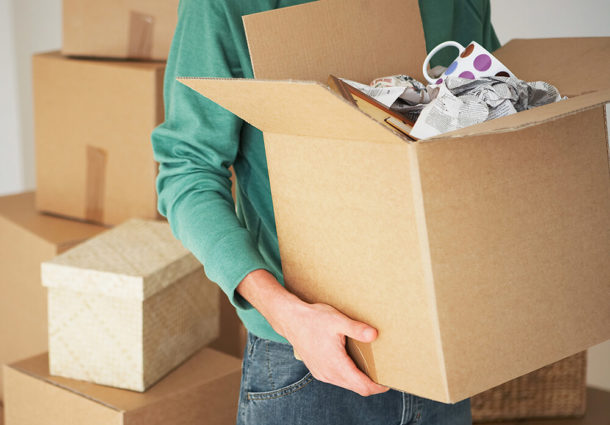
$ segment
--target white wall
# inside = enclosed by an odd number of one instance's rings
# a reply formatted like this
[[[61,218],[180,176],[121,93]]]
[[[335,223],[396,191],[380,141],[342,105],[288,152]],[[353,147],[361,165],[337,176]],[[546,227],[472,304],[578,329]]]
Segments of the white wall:
[[[18,97],[16,83],[17,69],[15,61],[15,45],[13,33],[12,4],[5,0],[0,2],[0,57],[3,58],[4,65],[0,67],[0,115],[0,128],[4,129],[0,146],[0,194],[17,190],[24,187],[24,165],[18,161],[22,156],[20,141],[17,101]]]
[[[31,71],[31,55],[36,52],[60,49],[61,43],[61,0],[0,0],[0,55],[3,64],[0,70],[0,109],[0,129],[2,129],[2,140],[0,140],[0,195],[17,192],[34,188],[35,183]]]
[[[33,53],[61,48],[61,0],[0,0],[0,55],[3,64],[0,68],[0,124],[2,135],[0,142],[0,195],[31,189],[35,185],[34,168],[34,155],[30,58]],[[527,38],[573,36],[610,36],[610,0],[583,0],[578,2],[573,0],[492,0],[492,18],[500,40],[504,43],[513,38]],[[589,350],[589,362],[588,381],[591,385],[610,390],[610,341]]]
[[[501,42],[504,43],[513,38],[538,38],[580,36],[610,36],[610,1],[606,0],[492,0],[492,21]]]
[[[610,1],[606,0],[492,0],[492,21],[500,40],[503,44],[514,38],[534,38],[580,36],[610,36]],[[604,389],[610,390],[610,340],[588,350],[588,362],[587,379],[588,385]],[[610,112],[607,107],[607,117]],[[596,71],[592,70],[592,76]]]

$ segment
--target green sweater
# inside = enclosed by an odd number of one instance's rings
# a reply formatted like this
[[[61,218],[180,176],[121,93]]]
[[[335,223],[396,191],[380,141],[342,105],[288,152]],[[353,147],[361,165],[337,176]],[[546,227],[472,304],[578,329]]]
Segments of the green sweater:
[[[174,235],[204,264],[207,276],[226,293],[248,330],[260,337],[282,342],[287,341],[274,331],[262,315],[234,290],[247,274],[257,269],[266,269],[283,284],[283,280],[262,133],[226,110],[176,81],[179,76],[232,77],[254,78],[241,19],[243,15],[309,2],[296,0],[181,0],[178,9],[178,22],[167,64],[164,89],[165,107],[165,122],[152,132],[152,147],[160,168],[157,180],[158,209],[168,220]],[[419,0],[428,50],[445,40],[456,40],[465,45],[473,39],[492,51],[500,45],[490,23],[489,0]],[[231,194],[230,165],[234,166],[237,182],[235,207]],[[439,62],[448,65],[453,49],[444,49],[439,55],[446,54]]]

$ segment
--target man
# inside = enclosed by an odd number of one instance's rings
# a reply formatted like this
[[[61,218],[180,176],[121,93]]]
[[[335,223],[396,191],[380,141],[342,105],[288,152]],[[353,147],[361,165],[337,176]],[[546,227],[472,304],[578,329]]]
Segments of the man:
[[[471,422],[469,400],[449,406],[386,388],[373,382],[357,368],[345,352],[345,336],[369,343],[377,337],[377,331],[366,324],[354,321],[328,305],[306,303],[284,289],[262,134],[226,110],[174,80],[180,76],[240,77],[253,78],[241,16],[249,14],[309,2],[296,0],[182,0],[178,10],[179,18],[165,74],[165,122],[152,133],[154,155],[160,165],[157,186],[160,212],[167,217],[175,235],[205,266],[208,277],[219,285],[228,296],[249,331],[248,342],[244,356],[240,400],[237,422],[241,425],[308,424],[316,425],[367,424],[467,424]],[[491,51],[500,46],[489,20],[489,0],[421,0],[420,5],[428,49],[445,40],[454,39],[465,45],[474,39]],[[237,181],[236,210],[232,200],[229,165],[235,168]],[[304,361],[294,359],[292,347]]]

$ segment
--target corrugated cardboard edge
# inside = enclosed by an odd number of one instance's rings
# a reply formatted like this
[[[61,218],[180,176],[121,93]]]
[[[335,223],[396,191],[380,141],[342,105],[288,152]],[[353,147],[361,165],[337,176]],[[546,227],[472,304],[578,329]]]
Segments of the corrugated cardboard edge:
[[[446,366],[442,344],[442,336],[440,330],[440,324],[438,316],[438,311],[436,299],[435,286],[431,255],[429,244],[428,231],[426,220],[426,216],[424,208],[423,193],[419,168],[419,161],[416,149],[409,149],[409,165],[413,186],[412,196],[415,208],[416,224],[421,253],[425,285],[427,290],[431,308],[430,310],[431,316],[430,318],[434,324],[435,334],[435,341],[439,358],[441,373],[445,395],[445,400],[450,400]]]

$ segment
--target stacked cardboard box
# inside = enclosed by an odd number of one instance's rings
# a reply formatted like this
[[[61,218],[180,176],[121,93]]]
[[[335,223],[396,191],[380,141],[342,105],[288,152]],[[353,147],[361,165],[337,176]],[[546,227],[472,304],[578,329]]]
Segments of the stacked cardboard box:
[[[104,230],[104,227],[60,218],[39,213],[34,209],[34,192],[28,192],[22,194],[0,197],[0,360],[0,364],[12,362],[47,350],[47,313],[46,290],[41,286],[40,271],[40,262],[46,261]],[[3,398],[2,388],[0,384],[0,402]],[[0,370],[0,382],[3,375]]]
[[[36,206],[39,210],[74,218],[110,225],[116,225],[132,217],[157,218],[155,183],[156,169],[150,142],[150,132],[164,119],[162,93],[164,63],[124,61],[71,59],[54,52],[36,55],[33,59],[34,114],[35,122],[37,187]]]
[[[5,407],[6,425],[34,425],[38,424],[57,425],[76,424],[85,425],[131,424],[136,425],[192,425],[196,424],[231,425],[235,423],[236,408],[240,378],[240,360],[206,347],[144,394],[103,386],[81,381],[53,376],[49,373],[47,353],[42,354],[5,366],[6,403]]]
[[[179,0],[106,0],[102,2],[95,0],[63,0],[63,39],[62,54],[74,56],[91,56],[107,58],[128,58],[154,60],[166,60],[176,22],[176,12]]]
[[[49,289],[51,318],[63,324],[51,327],[51,336],[47,335],[47,305],[40,279],[40,265],[94,234],[132,218],[161,220],[156,208],[155,180],[157,171],[150,144],[150,132],[163,121],[163,77],[166,59],[176,20],[178,0],[129,1],[64,0],[64,45],[61,52],[37,54],[33,59],[34,110],[36,143],[37,192],[0,199],[1,253],[0,319],[11,326],[3,326],[0,335],[0,363],[12,363],[5,371],[11,375],[0,388],[6,390],[7,425],[21,425],[43,421],[32,412],[51,412],[57,416],[44,419],[49,423],[96,423],[100,411],[103,423],[128,419],[134,423],[198,423],[204,415],[214,423],[234,423],[239,381],[240,361],[205,347],[187,361],[187,357],[218,335],[219,307],[221,312],[220,336],[210,345],[240,357],[246,336],[236,314],[224,296],[222,307],[218,306],[218,288],[206,279],[201,266],[195,259],[170,261],[163,270],[163,255],[149,259],[161,267],[141,276],[142,283],[148,279],[161,286],[142,295],[130,309],[132,323],[143,322],[139,350],[150,355],[143,360],[155,376],[144,376],[144,367],[125,370],[142,376],[140,391],[162,379],[142,395],[90,383],[96,379],[103,384],[130,387],[111,381],[103,382],[87,374],[77,377],[88,382],[50,376],[48,355],[39,355],[17,363],[11,362],[47,351],[47,339],[65,349],[66,359],[74,360],[73,341],[79,348],[111,346],[99,338],[105,332],[91,328],[71,329],[79,323],[103,325],[108,323],[92,303],[101,301],[111,315],[121,296],[101,297],[63,286],[89,280],[56,273]],[[151,323],[154,313],[178,312],[173,323]],[[191,300],[199,306],[186,312],[179,293],[196,291]],[[120,274],[100,284],[102,291],[107,290],[126,277]],[[73,274],[88,274],[82,264],[74,264]],[[82,366],[94,358],[85,356],[71,366]],[[95,317],[81,314],[83,306],[95,311]],[[87,404],[93,410],[80,410],[85,416],[70,416]],[[169,353],[157,347],[169,348],[173,342],[179,348]],[[165,222],[157,221],[176,244]],[[57,266],[63,255],[48,263]],[[91,269],[90,274],[113,274]],[[129,245],[121,242],[115,253]],[[90,258],[102,261],[92,250]],[[214,403],[220,411],[209,413]],[[125,355],[134,347],[123,347]],[[108,255],[104,249],[96,254]],[[62,365],[69,368],[69,360]]]

